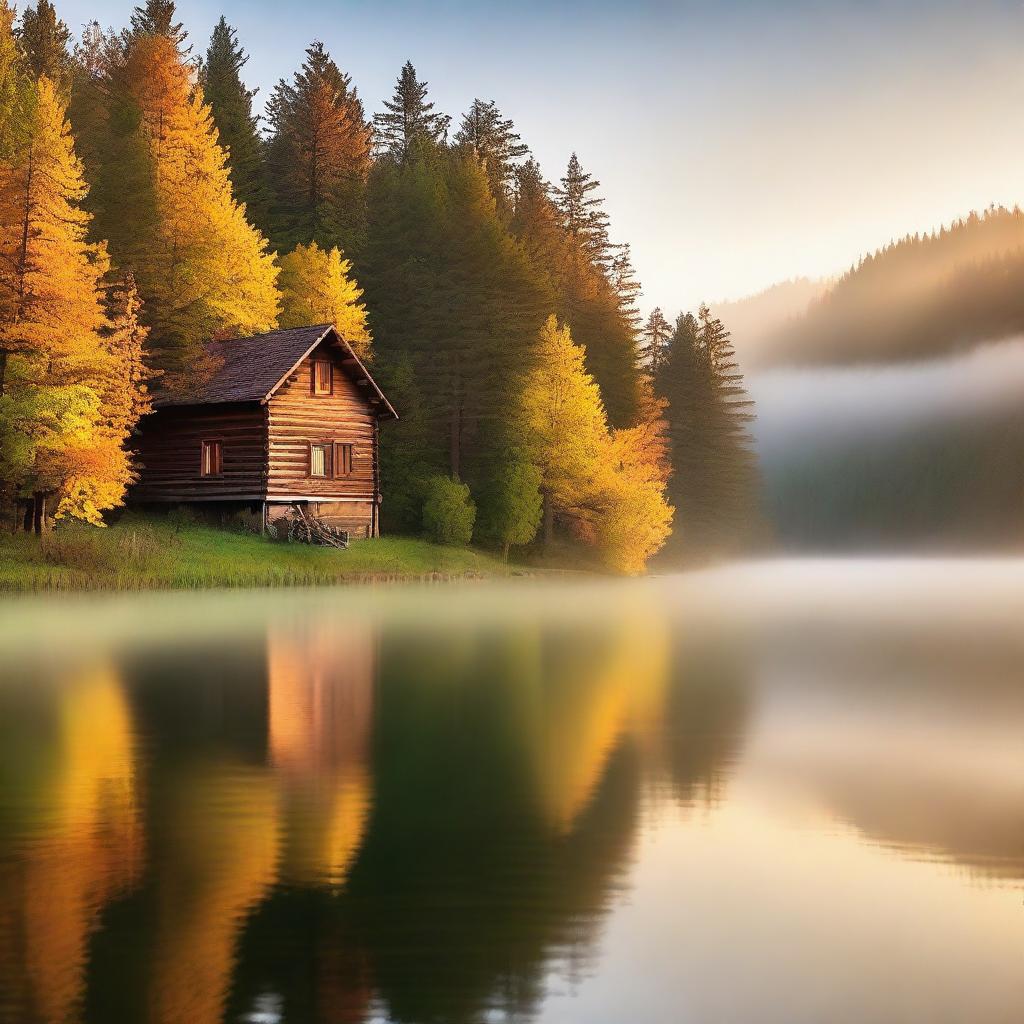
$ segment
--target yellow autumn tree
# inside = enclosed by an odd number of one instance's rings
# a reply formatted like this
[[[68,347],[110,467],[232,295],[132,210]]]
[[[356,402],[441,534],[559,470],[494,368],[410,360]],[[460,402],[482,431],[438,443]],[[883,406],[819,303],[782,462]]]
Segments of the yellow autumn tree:
[[[618,572],[642,573],[648,559],[668,537],[672,511],[664,497],[667,463],[660,406],[654,403],[639,427],[609,432],[598,386],[585,369],[585,349],[573,343],[570,331],[551,315],[541,329],[533,363],[524,379],[518,430],[521,444],[541,473],[541,490],[544,500],[544,537],[550,542],[556,516],[565,522],[577,538],[598,548],[605,563]]]
[[[634,426],[611,431],[609,457],[604,463],[606,470],[602,483],[603,499],[596,523],[597,541],[606,563],[616,570],[632,574],[642,572],[649,558],[663,546],[670,535],[674,511],[666,498],[666,486],[671,470],[665,410],[668,403],[655,397],[649,381],[641,380],[639,384],[639,420]]]
[[[210,110],[172,40],[163,34],[135,35],[117,81],[123,99],[138,115],[120,148],[132,157],[131,195],[116,198],[122,212],[132,215],[127,230],[111,235],[118,264],[134,271],[151,332],[150,344],[169,390],[183,391],[214,369],[203,347],[208,340],[263,332],[276,326],[278,315],[277,267],[262,235],[246,221],[244,207],[234,201],[224,151],[219,145]],[[131,117],[116,122],[132,124]]]
[[[308,245],[299,245],[280,259],[280,275],[278,281],[282,296],[280,327],[289,328],[328,323],[333,324],[361,358],[368,354],[371,339],[365,305],[359,301],[363,293],[351,276],[351,264],[336,247],[326,251],[314,242]]]
[[[580,516],[583,507],[595,492],[601,455],[609,443],[605,415],[598,386],[585,369],[583,348],[574,344],[568,326],[561,326],[552,314],[541,328],[533,363],[523,382],[520,424],[524,447],[541,473],[541,491],[544,501],[543,525],[545,542],[551,542],[555,515],[572,518]]]
[[[90,217],[80,206],[87,190],[65,116],[65,109],[52,83],[43,76],[34,87],[24,140],[0,167],[0,349],[5,353],[0,396],[0,473],[8,485],[34,500],[36,530],[40,529],[46,499],[56,495],[58,512],[97,521],[101,510],[119,504],[132,471],[121,443],[130,429],[129,415],[114,419],[107,392],[119,369],[105,335],[108,325],[101,286],[109,264],[104,246],[87,242]]]

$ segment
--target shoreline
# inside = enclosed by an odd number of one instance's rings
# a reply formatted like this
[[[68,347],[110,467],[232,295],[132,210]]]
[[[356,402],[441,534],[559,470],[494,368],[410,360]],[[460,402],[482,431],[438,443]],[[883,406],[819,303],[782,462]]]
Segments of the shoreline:
[[[586,570],[504,563],[497,554],[473,548],[447,547],[410,537],[389,537],[356,541],[346,550],[268,540],[264,537],[196,524],[177,526],[163,521],[127,520],[107,528],[64,527],[39,538],[23,534],[0,535],[0,595],[66,593],[358,586],[398,583],[441,583],[567,574]]]

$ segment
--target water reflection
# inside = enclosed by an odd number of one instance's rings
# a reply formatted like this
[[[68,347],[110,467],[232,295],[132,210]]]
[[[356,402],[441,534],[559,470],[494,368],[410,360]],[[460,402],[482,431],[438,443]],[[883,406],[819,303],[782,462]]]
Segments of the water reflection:
[[[834,846],[904,864],[923,885],[936,862],[961,866],[952,900],[978,911],[980,897],[1014,900],[1024,874],[1024,642],[1016,626],[1022,598],[1003,576],[990,587],[991,611],[967,613],[929,577],[914,602],[866,600],[858,586],[825,596],[818,576],[787,582],[775,570],[584,586],[160,596],[122,601],[11,604],[0,624],[5,679],[0,689],[0,1021],[209,1024],[219,1021],[307,1021],[676,1020],[680,1005],[696,1007],[694,1019],[870,1019],[909,985],[894,1021],[943,1007],[922,980],[879,979],[847,949],[857,928],[801,929],[793,894],[795,861],[807,894],[835,880]],[[1007,937],[1024,940],[1024,915],[1003,917],[985,945],[983,915],[963,931],[989,995],[963,991],[995,1011],[1024,987],[1004,970]],[[770,937],[790,930],[822,978],[810,1003],[798,962],[769,956]],[[66,643],[39,649],[32,637],[42,618]],[[898,935],[908,917],[893,900],[881,934]],[[859,1002],[846,986],[871,975],[874,1004]],[[836,921],[865,897],[852,886],[849,906],[834,892]],[[660,972],[660,948],[690,951]],[[728,979],[741,968],[750,978],[746,997]],[[911,974],[925,954],[900,948]]]

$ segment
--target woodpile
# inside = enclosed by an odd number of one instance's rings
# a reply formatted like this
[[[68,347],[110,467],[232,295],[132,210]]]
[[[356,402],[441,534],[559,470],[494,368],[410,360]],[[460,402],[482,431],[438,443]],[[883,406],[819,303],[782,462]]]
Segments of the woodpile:
[[[313,514],[302,504],[293,504],[285,514],[274,523],[268,525],[268,531],[271,537],[275,539],[339,548],[347,548],[349,543],[349,532],[333,526]]]

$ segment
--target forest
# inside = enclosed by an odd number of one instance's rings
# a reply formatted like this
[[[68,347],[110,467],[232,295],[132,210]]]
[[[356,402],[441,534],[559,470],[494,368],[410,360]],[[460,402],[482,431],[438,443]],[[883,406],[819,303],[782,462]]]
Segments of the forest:
[[[994,205],[980,214],[974,212],[930,233],[907,235],[865,256],[820,295],[812,298],[805,314],[786,321],[758,343],[757,360],[764,365],[882,363],[925,359],[961,351],[977,343],[1024,332],[1024,210]]]
[[[638,573],[665,545],[671,558],[741,550],[760,532],[757,472],[747,427],[751,412],[725,327],[705,308],[670,325],[657,308],[644,322],[628,245],[614,241],[597,182],[574,153],[555,182],[546,178],[513,124],[491,100],[476,99],[458,121],[435,109],[425,80],[406,62],[382,111],[369,115],[355,85],[319,41],[312,42],[292,78],[278,82],[260,114],[243,76],[248,57],[234,29],[221,17],[204,53],[197,53],[170,0],[146,0],[121,30],[90,23],[76,40],[48,0],[16,12],[0,0],[0,505],[6,522],[55,519],[100,524],[124,503],[135,474],[132,433],[158,393],[181,396],[215,369],[206,344],[312,323],[333,322],[366,360],[401,416],[382,436],[382,517],[386,530],[502,549],[536,543],[591,550],[610,570]]]

